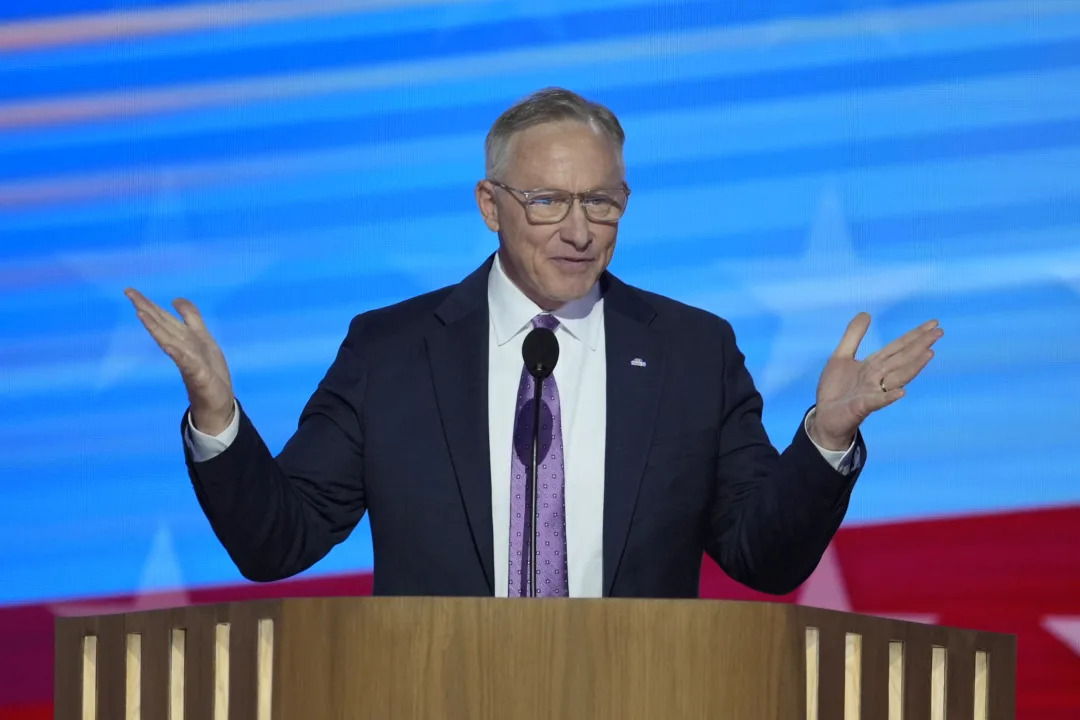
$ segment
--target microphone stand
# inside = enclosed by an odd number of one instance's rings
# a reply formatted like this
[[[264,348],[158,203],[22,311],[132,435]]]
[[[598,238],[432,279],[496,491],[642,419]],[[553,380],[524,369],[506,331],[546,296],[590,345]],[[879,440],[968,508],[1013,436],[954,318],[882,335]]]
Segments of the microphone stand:
[[[526,514],[524,531],[531,549],[527,554],[524,549],[524,537],[522,545],[522,571],[527,577],[521,577],[521,594],[528,597],[538,597],[539,525],[539,469],[541,457],[540,440],[541,408],[544,379],[552,375],[559,356],[559,347],[553,331],[538,326],[526,336],[522,348],[523,361],[528,372],[534,379],[534,395],[533,424],[530,468],[526,478],[526,502],[529,507]],[[526,573],[525,564],[529,565]]]
[[[538,522],[539,518],[538,505],[538,459],[542,393],[544,379],[542,374],[538,373],[533,376],[535,381],[534,402],[534,421],[532,437],[531,460],[531,471],[529,475],[529,480],[531,484],[531,507],[530,522],[532,530],[530,543],[531,549],[531,561],[528,582],[528,597],[537,597],[538,559]]]

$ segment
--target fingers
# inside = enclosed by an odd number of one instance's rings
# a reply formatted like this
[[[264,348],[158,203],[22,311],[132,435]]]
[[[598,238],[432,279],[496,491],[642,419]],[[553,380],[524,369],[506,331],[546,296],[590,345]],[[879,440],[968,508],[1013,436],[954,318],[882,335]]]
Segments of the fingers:
[[[191,301],[179,297],[172,303],[183,320],[178,319],[169,312],[146,298],[135,289],[130,288],[125,291],[125,295],[131,300],[139,313],[155,318],[160,325],[172,331],[174,335],[182,336],[186,330],[184,326],[202,334],[207,334],[206,326],[198,309]]]
[[[149,312],[156,305],[137,290],[133,288],[127,288],[124,292],[125,296],[132,302],[137,311]]]
[[[870,323],[870,315],[862,311],[849,324],[837,348],[834,353],[834,357],[854,358],[859,346],[869,327]]]
[[[918,334],[902,349],[883,360],[878,360],[880,372],[885,379],[886,387],[900,387],[906,385],[918,375],[934,357],[933,345],[945,334],[941,328],[931,326]]]
[[[894,388],[885,393],[881,393],[879,398],[877,400],[877,405],[876,409],[879,410],[892,404],[905,396],[905,391],[901,388]]]
[[[187,329],[174,317],[155,305],[145,309],[139,309],[137,313],[139,320],[158,344],[167,343],[178,344],[184,342],[187,336]]]
[[[896,355],[907,351],[913,347],[927,348],[939,339],[943,333],[938,326],[938,320],[930,320],[911,330],[872,354],[873,358],[883,363],[890,361]]]
[[[177,352],[182,344],[184,339],[181,333],[174,327],[162,319],[160,312],[156,312],[152,309],[140,309],[137,313],[140,320],[155,341],[174,361],[178,361]]]
[[[136,308],[139,319],[157,344],[177,365],[182,373],[190,370],[194,360],[193,356],[191,328],[168,312],[148,299],[136,290],[129,288],[124,292]],[[205,327],[193,304],[188,301],[176,301],[182,305],[186,303],[184,311],[194,318],[200,329]]]
[[[927,365],[934,356],[933,350],[924,350],[910,361],[898,367],[888,370],[883,373],[884,384],[886,388],[903,387],[912,381]]]

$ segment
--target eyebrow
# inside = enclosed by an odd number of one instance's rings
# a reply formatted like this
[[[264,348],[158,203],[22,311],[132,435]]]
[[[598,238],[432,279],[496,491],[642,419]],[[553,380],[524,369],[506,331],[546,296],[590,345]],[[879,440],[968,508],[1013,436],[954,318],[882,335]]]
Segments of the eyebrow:
[[[596,186],[580,191],[582,193],[590,193],[604,191],[619,190],[623,189],[620,184],[612,184],[614,185]],[[548,186],[533,186],[524,189],[531,192],[540,191],[574,192],[563,188]]]

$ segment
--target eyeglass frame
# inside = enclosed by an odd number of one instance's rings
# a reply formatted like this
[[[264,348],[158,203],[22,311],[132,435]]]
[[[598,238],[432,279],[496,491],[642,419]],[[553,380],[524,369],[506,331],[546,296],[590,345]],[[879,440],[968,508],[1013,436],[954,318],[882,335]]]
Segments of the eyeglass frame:
[[[526,190],[513,187],[488,177],[487,182],[510,193],[522,206],[527,218],[531,223],[544,225],[551,224],[556,224],[565,220],[576,201],[582,208],[587,218],[592,222],[609,225],[618,223],[625,212],[631,192],[628,184],[622,181],[620,189],[624,191],[626,196],[621,208],[622,212],[617,220],[595,220],[590,216],[583,201],[586,196],[598,194],[599,188],[581,192],[575,193],[569,191],[551,188],[541,188]],[[557,220],[537,221],[530,215],[527,204],[531,196],[544,193],[554,193],[552,192],[563,193],[570,196],[570,202],[567,206],[566,213]],[[518,193],[525,199],[518,198]]]

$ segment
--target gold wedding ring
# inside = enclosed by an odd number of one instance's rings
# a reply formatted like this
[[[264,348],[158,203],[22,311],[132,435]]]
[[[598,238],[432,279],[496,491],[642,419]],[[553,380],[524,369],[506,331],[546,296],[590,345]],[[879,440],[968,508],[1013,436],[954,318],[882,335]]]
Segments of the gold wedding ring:
[[[884,383],[884,377],[883,375],[879,381],[879,385],[882,391],[882,392],[887,393],[888,391]]]

